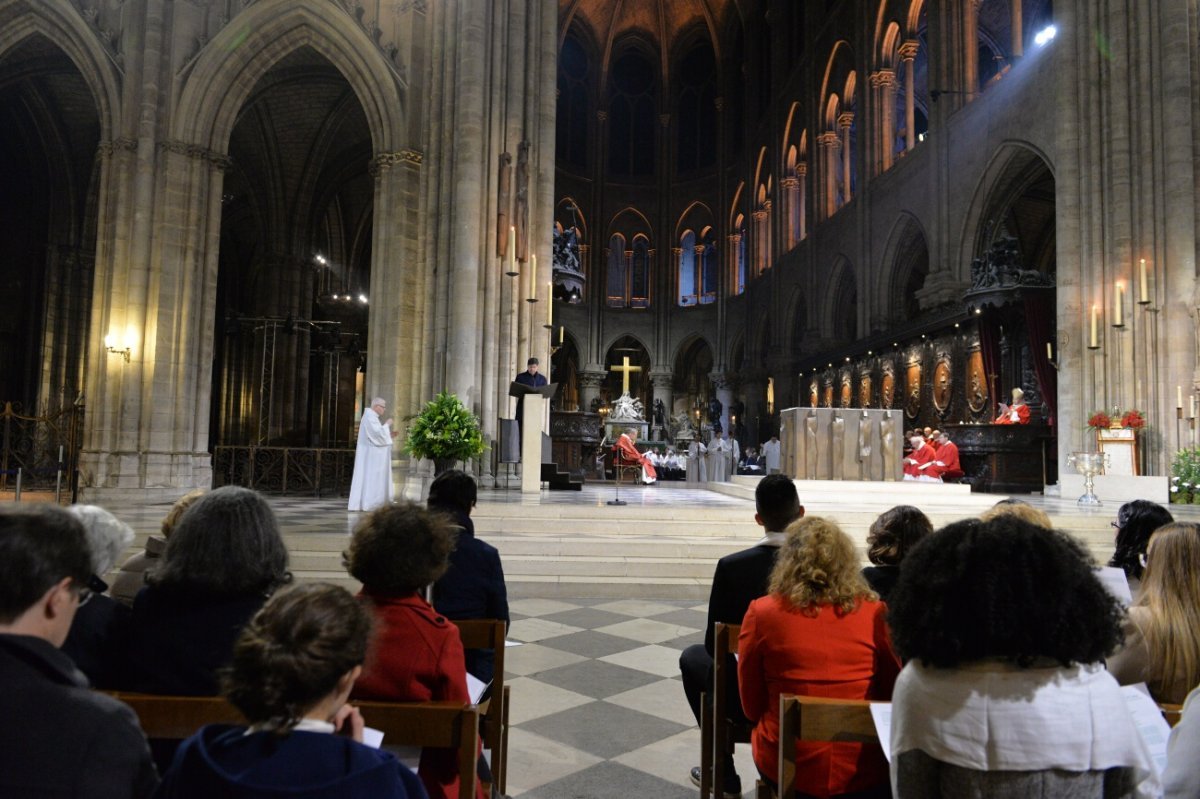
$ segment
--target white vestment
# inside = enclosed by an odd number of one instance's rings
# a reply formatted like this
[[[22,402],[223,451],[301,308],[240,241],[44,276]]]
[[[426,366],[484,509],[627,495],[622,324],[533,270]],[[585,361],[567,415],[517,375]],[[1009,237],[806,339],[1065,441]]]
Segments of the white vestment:
[[[708,445],[708,464],[709,480],[715,482],[722,482],[728,480],[729,464],[729,458],[731,450],[728,440],[721,438],[714,438]]]
[[[368,511],[391,502],[393,498],[393,484],[391,471],[392,441],[390,425],[382,424],[379,416],[372,408],[364,410],[360,425],[348,505],[349,511]]]
[[[691,482],[707,482],[706,455],[707,449],[703,443],[693,440],[689,445],[686,465],[686,481]]]
[[[766,474],[773,474],[779,472],[781,468],[781,443],[777,440],[770,440],[762,445],[762,451],[765,461],[763,465]]]

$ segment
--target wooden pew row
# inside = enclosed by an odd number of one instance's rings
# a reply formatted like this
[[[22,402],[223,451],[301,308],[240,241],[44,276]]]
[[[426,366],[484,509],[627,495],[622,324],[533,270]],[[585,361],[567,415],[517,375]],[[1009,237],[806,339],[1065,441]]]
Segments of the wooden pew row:
[[[360,709],[366,725],[384,732],[384,745],[445,748],[455,750],[460,782],[459,799],[476,799],[476,763],[479,744],[479,711],[476,706],[447,701],[399,703],[362,701],[353,703]],[[112,691],[112,696],[129,705],[137,715],[147,737],[153,739],[184,739],[206,724],[245,724],[241,714],[223,698],[162,696]]]

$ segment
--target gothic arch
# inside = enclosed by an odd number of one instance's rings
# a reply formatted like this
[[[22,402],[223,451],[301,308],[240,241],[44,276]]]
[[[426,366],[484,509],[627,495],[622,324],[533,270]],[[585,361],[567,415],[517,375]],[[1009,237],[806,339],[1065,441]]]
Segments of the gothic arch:
[[[886,310],[887,318],[887,324],[902,323],[913,314],[914,292],[924,280],[929,268],[928,240],[923,226],[918,218],[906,210],[900,214],[889,235],[883,254],[884,269],[878,287],[879,294],[874,307]]]
[[[101,127],[101,141],[106,142],[120,135],[121,83],[117,69],[76,9],[65,0],[42,0],[35,9],[18,0],[0,1],[0,59],[31,36],[41,35],[67,55],[88,85],[96,105]]]
[[[561,225],[560,229],[564,229],[571,224],[575,224],[579,232],[581,244],[590,244],[588,237],[588,228],[586,215],[575,198],[569,195],[561,198],[556,205],[555,212],[555,220]]]
[[[786,305],[783,317],[784,325],[784,332],[783,339],[785,344],[798,344],[808,326],[808,313],[805,294],[801,288],[797,286],[793,289]]]
[[[608,237],[615,233],[622,233],[630,243],[636,234],[640,233],[644,235],[653,243],[655,239],[651,225],[647,217],[640,211],[632,206],[626,206],[617,212],[611,217],[608,227]],[[622,224],[622,219],[627,215],[634,220],[633,224]]]
[[[1000,218],[1031,183],[1047,171],[1052,179],[1054,175],[1053,162],[1046,153],[1032,143],[1019,140],[1007,140],[998,147],[981,175],[964,218],[958,256],[955,260],[958,270],[955,277],[960,280],[970,280],[970,261],[984,252],[990,244]]]
[[[710,208],[701,201],[692,201],[680,216],[675,227],[674,241],[678,241],[687,229],[693,230],[699,238],[706,228],[715,225],[715,218]]]
[[[201,50],[181,90],[173,123],[172,138],[224,153],[234,124],[257,82],[274,64],[295,50],[307,45],[333,64],[354,90],[368,123],[375,152],[391,152],[405,145],[406,84],[389,68],[365,33],[336,5],[315,0],[263,0],[246,9]]]
[[[839,254],[835,260],[825,292],[825,301],[822,305],[824,318],[820,327],[825,335],[835,340],[843,340],[846,344],[858,339],[858,321],[857,317],[858,291],[856,270],[846,256]]]
[[[672,356],[671,362],[677,373],[681,367],[684,355],[697,346],[707,347],[710,353],[715,351],[712,344],[703,334],[697,333],[692,333],[683,338],[676,347]]]

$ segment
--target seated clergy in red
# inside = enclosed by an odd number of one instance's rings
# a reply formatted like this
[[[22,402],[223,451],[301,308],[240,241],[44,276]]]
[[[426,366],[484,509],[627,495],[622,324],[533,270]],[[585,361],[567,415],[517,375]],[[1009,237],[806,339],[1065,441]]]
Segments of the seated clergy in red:
[[[626,464],[639,463],[642,468],[642,481],[647,484],[654,483],[656,479],[656,472],[648,456],[638,451],[634,444],[637,432],[634,428],[627,428],[618,439],[615,445],[619,459]]]
[[[958,448],[948,437],[944,432],[937,431],[934,435],[936,446],[933,460],[924,470],[929,476],[940,479],[953,479],[962,477],[964,473],[960,464]]]
[[[935,458],[934,450],[920,434],[912,436],[910,440],[912,450],[904,459],[904,480],[932,479],[926,477],[926,469],[921,467],[931,463]]]
[[[1024,403],[1024,392],[1019,388],[1013,388],[1012,393],[1012,405],[1000,404],[1000,413],[995,420],[995,424],[1028,424],[1030,420],[1030,414],[1028,406]]]

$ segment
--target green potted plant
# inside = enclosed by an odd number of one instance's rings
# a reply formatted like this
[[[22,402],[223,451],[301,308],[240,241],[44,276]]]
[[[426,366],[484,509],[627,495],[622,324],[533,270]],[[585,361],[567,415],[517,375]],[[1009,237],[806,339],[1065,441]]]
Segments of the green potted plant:
[[[431,459],[434,463],[436,474],[451,468],[459,461],[466,461],[478,456],[486,450],[478,418],[465,407],[456,395],[442,391],[434,400],[428,403],[420,413],[411,418],[405,444],[405,451],[414,457]]]
[[[1170,502],[1175,503],[1188,504],[1200,501],[1200,449],[1188,448],[1177,451],[1171,465]]]

